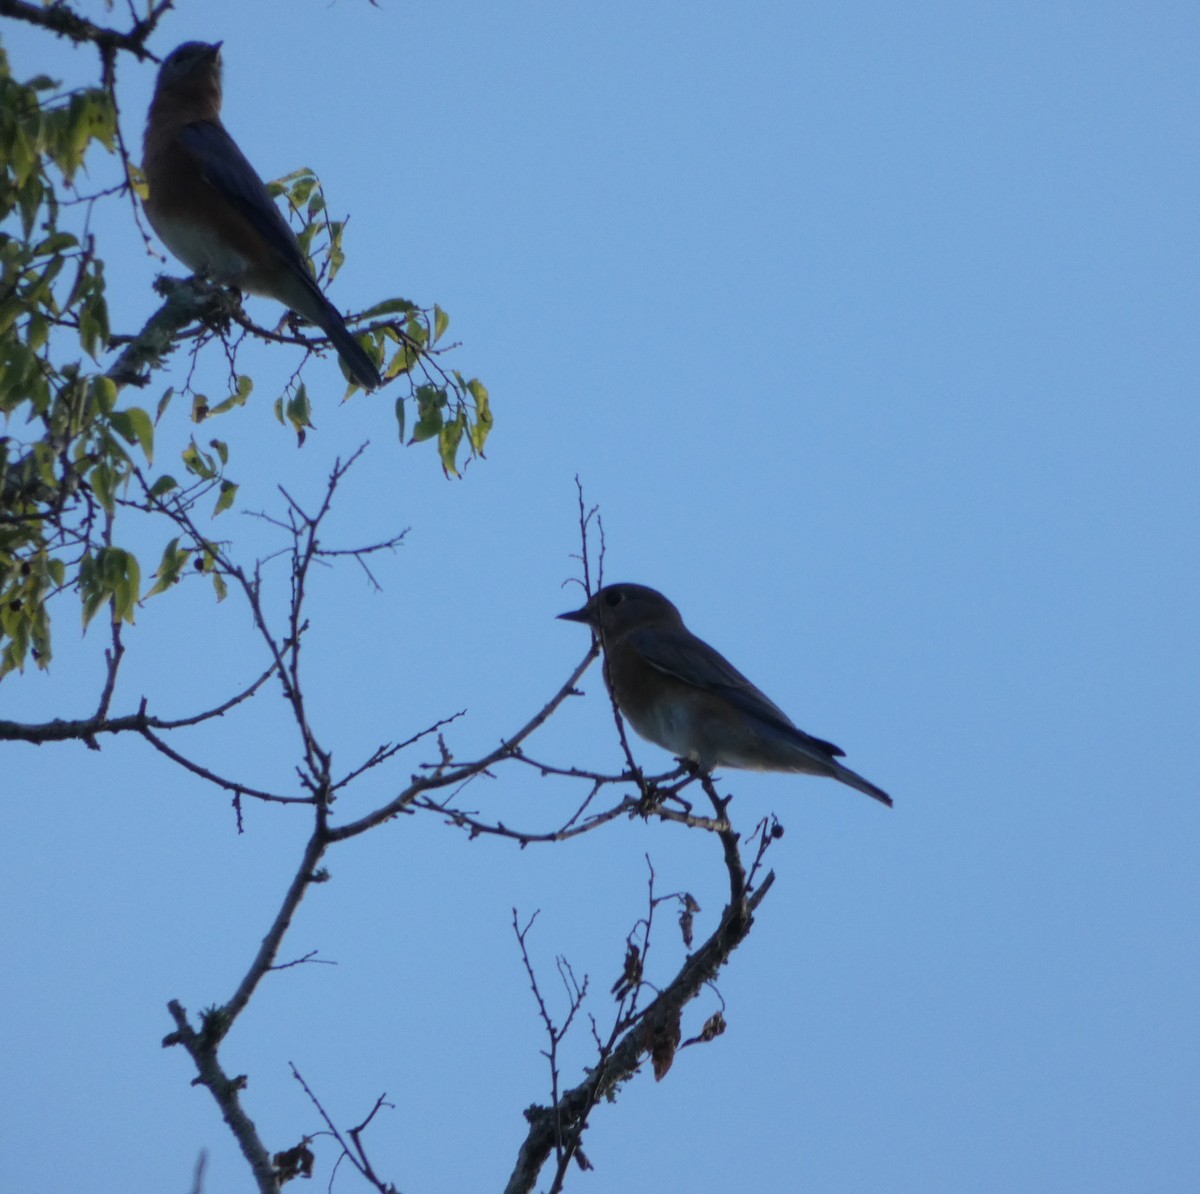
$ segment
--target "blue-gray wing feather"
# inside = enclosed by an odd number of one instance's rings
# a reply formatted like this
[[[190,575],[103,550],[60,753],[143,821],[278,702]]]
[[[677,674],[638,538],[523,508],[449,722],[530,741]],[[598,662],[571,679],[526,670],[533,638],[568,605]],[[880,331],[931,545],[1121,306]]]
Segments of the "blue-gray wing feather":
[[[788,716],[716,650],[689,633],[655,628],[644,628],[630,632],[629,640],[652,667],[683,682],[718,696],[748,714],[808,746],[818,748],[835,757],[845,753],[834,744],[807,734],[797,728]]]
[[[309,272],[295,234],[272,199],[263,181],[223,127],[211,121],[198,121],[189,124],[182,130],[181,141],[194,156],[205,179],[221,193],[254,227],[275,251],[307,276]]]

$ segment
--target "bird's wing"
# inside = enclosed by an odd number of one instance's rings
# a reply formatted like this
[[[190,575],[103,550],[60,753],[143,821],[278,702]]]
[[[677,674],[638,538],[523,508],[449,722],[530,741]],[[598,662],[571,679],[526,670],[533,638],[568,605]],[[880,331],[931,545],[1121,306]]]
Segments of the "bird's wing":
[[[181,142],[195,158],[204,178],[223,195],[279,255],[307,275],[309,272],[295,234],[270,196],[262,180],[225,129],[220,124],[209,121],[196,121],[185,126],[181,133]]]
[[[788,716],[716,650],[686,631],[645,628],[629,633],[630,641],[650,666],[683,682],[721,697],[742,711],[765,722],[786,734],[796,736],[804,745],[815,747],[835,757],[845,755],[836,745],[807,734],[797,728]]]

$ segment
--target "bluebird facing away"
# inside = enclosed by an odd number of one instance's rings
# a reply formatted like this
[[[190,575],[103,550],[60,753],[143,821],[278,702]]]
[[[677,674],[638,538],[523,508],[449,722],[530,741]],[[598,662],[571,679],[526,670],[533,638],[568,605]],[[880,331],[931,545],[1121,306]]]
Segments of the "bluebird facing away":
[[[369,391],[382,385],[377,367],[317,285],[293,231],[276,206],[261,179],[221,123],[221,43],[184,42],[162,63],[146,125],[143,164],[149,190],[146,212],[152,226],[172,253],[191,270],[217,283],[271,297],[322,329],[336,348],[347,371],[356,383]]]
[[[797,728],[783,712],[715,650],[687,629],[677,608],[656,590],[638,584],[615,584],[599,589],[581,609],[560,615],[563,619],[586,623],[596,631],[605,652],[605,678],[622,714],[641,736],[707,771],[720,766],[749,769],[808,773],[834,778],[890,806],[894,803],[886,793],[836,760],[845,753],[832,743],[810,736]]]

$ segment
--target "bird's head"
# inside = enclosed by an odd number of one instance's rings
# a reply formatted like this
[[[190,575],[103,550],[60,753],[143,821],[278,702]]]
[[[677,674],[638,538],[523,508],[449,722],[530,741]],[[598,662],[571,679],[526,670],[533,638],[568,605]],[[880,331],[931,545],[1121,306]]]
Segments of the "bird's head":
[[[221,84],[222,62],[220,53],[223,42],[209,43],[193,41],[183,43],[170,53],[160,67],[156,87],[156,98],[164,94],[194,102],[205,102],[219,110],[221,99]]]
[[[581,609],[558,615],[561,619],[586,623],[603,636],[615,635],[645,624],[663,624],[682,625],[682,619],[676,607],[658,591],[643,585],[628,583],[619,583],[600,588]]]

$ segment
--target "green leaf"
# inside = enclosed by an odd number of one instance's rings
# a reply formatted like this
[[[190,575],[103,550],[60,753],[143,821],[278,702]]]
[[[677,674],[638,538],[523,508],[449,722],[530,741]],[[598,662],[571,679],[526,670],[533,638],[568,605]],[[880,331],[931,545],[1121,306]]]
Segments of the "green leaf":
[[[0,629],[9,640],[0,661],[0,677],[12,670],[23,670],[24,662],[29,646],[29,620],[10,608],[6,608],[0,612]]]
[[[113,617],[119,621],[133,622],[140,588],[140,569],[135,556],[120,548],[104,547],[94,556],[87,554],[81,561],[79,573],[80,589],[83,599],[83,623],[85,628],[107,600],[112,602]]]
[[[165,549],[160,563],[155,574],[156,582],[146,595],[146,599],[166,590],[179,582],[191,554],[187,549],[180,550],[178,537],[171,540]]]
[[[55,232],[35,246],[31,251],[31,256],[35,258],[45,256],[60,254],[65,250],[77,246],[79,242],[75,236],[65,232]]]
[[[114,616],[119,620],[133,623],[141,586],[140,569],[136,556],[121,549],[113,548],[107,551],[115,558],[113,568],[117,570],[113,586],[113,604]]]
[[[149,464],[153,464],[153,449],[154,427],[149,415],[143,408],[132,407],[122,411],[114,412],[110,417],[110,422],[117,431],[127,442],[140,445]]]
[[[405,397],[399,397],[395,403],[395,414],[398,425],[399,440],[403,445],[405,438]]]
[[[45,188],[40,178],[35,173],[18,184],[17,199],[20,212],[23,236],[27,239],[31,236],[45,193]]]
[[[220,484],[220,492],[213,513],[214,517],[233,505],[239,486],[232,482],[223,479]]]
[[[470,433],[473,450],[481,457],[484,453],[484,448],[492,427],[492,420],[490,415],[485,419],[479,418],[472,424]]]
[[[29,398],[33,380],[39,369],[37,357],[22,344],[13,339],[8,339],[0,345],[0,411],[9,412],[15,409]]]
[[[157,479],[151,487],[149,491],[149,496],[154,499],[158,499],[179,486],[177,482],[171,475],[165,474]]]
[[[137,165],[133,163],[127,163],[129,180],[131,187],[143,203],[149,198],[149,188],[143,170]]]
[[[125,450],[120,439],[111,433],[110,427],[99,428],[98,444],[104,456],[117,470],[117,482],[122,483],[127,480],[133,464],[131,455]]]
[[[109,326],[106,302],[98,293],[89,301],[80,307],[79,320],[79,332],[80,340],[85,352],[94,359],[107,347],[109,338]]]
[[[302,207],[309,198],[317,184],[317,179],[312,174],[308,174],[298,179],[289,189],[289,198],[297,208]]]
[[[118,396],[118,388],[114,382],[105,375],[97,375],[90,380],[90,396],[102,414],[111,415]]]
[[[471,441],[474,450],[482,456],[485,443],[492,429],[494,420],[491,411],[488,389],[477,379],[472,379],[464,385],[474,401],[476,409],[475,418],[471,431]]]
[[[450,315],[439,306],[435,304],[434,309],[434,333],[433,337],[435,342],[439,340],[448,328],[450,321]]]
[[[386,369],[384,374],[385,380],[391,380],[410,371],[420,358],[419,351],[406,342],[402,342],[401,346]]]
[[[408,319],[405,330],[415,347],[422,349],[428,345],[429,339],[429,329],[419,314],[414,314]]]
[[[79,588],[82,600],[82,622],[85,629],[105,600],[106,594],[100,584],[100,579],[93,555],[89,552],[84,555],[79,564]]]
[[[49,337],[50,326],[48,320],[41,313],[30,313],[27,323],[26,341],[30,349],[37,352],[45,345]]]
[[[24,303],[10,294],[7,298],[0,299],[0,335],[6,334],[19,317],[23,316],[25,309]]]
[[[343,246],[344,221],[326,221],[324,226],[329,238],[326,249],[329,280],[333,280],[344,264],[345,258]]]
[[[154,420],[156,424],[160,421],[168,406],[175,392],[173,387],[169,387],[163,394],[158,403]]]
[[[312,427],[311,416],[311,405],[309,400],[306,386],[301,382],[298,386],[296,392],[287,402],[285,409],[287,418],[297,433],[299,444],[303,446],[306,436],[306,429]]]
[[[66,264],[68,258],[56,254],[46,265],[34,284],[25,293],[26,302],[39,304],[54,314],[58,314],[58,308],[53,291],[53,283]]]
[[[478,409],[483,410],[488,408],[489,402],[489,393],[487,389],[479,379],[473,378],[465,383],[465,387],[474,400]]]
[[[220,573],[214,571],[212,574],[212,579],[218,602],[224,601],[228,593],[228,587]]]
[[[88,478],[93,492],[105,512],[111,515],[115,512],[115,493],[118,482],[118,477],[115,471],[107,461],[102,460],[91,471]]]
[[[446,394],[433,384],[426,383],[418,387],[415,394],[418,405],[418,419],[411,442],[421,442],[440,433],[444,424],[443,410],[447,403]]]
[[[466,426],[466,417],[465,412],[460,411],[457,417],[442,428],[439,437],[439,453],[443,468],[447,475],[459,475],[456,465],[457,452]]]
[[[237,378],[237,387],[234,393],[207,412],[209,416],[213,417],[245,404],[253,388],[253,380],[248,376],[242,375]]]
[[[365,320],[395,314],[410,315],[419,311],[417,304],[402,298],[393,298],[379,303],[369,308],[363,312],[361,318]]]
[[[181,454],[184,465],[190,473],[204,480],[214,479],[217,475],[217,470],[214,462],[211,457],[201,451],[193,439]]]
[[[414,430],[411,443],[421,442],[439,434],[443,425],[443,417],[440,409],[434,408],[420,417]]]

